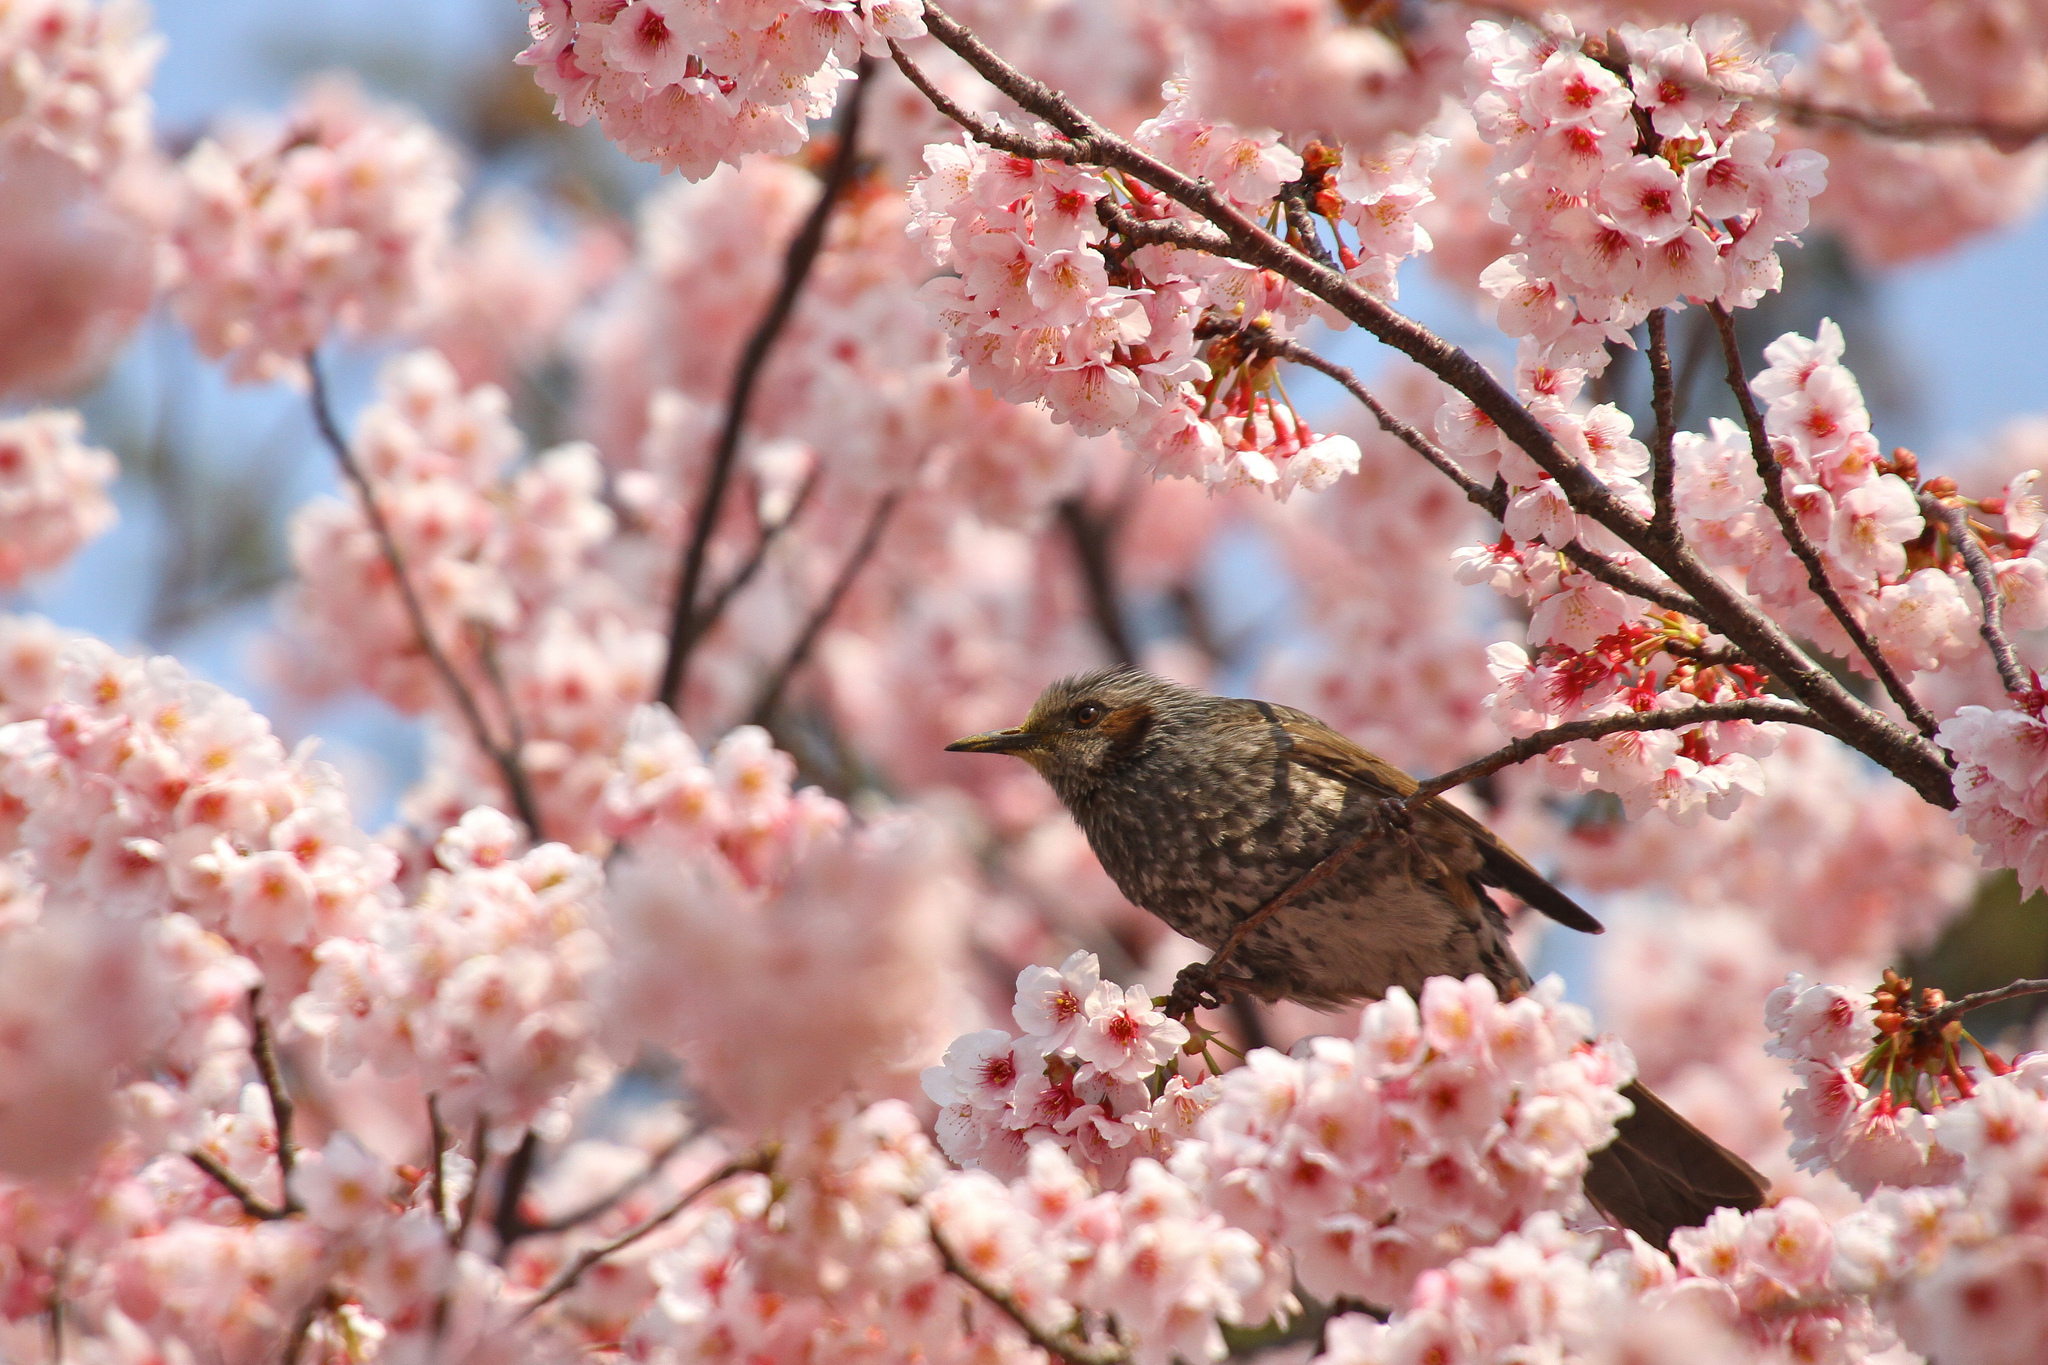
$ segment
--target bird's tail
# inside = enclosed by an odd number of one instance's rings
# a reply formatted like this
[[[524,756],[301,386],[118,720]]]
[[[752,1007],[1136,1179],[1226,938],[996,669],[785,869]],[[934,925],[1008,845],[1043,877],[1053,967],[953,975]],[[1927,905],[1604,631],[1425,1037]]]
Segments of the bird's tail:
[[[1658,1248],[1665,1248],[1674,1229],[1700,1225],[1718,1208],[1731,1207],[1745,1212],[1760,1207],[1769,1195],[1769,1183],[1750,1165],[1699,1130],[1640,1083],[1635,1081],[1620,1092],[1634,1104],[1634,1114],[1620,1121],[1615,1142],[1592,1155],[1585,1181],[1586,1193],[1602,1211]]]

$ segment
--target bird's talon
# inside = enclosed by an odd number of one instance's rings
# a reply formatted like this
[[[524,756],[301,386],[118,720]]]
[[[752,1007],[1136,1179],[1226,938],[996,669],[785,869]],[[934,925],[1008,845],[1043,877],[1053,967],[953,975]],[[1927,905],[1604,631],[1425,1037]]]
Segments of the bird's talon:
[[[1367,815],[1367,824],[1370,832],[1381,835],[1407,835],[1412,831],[1413,823],[1412,815],[1404,798],[1389,797],[1381,799],[1370,808]]]
[[[1228,975],[1214,970],[1208,963],[1193,963],[1183,968],[1178,975],[1173,989],[1167,998],[1165,1012],[1170,1018],[1189,1019],[1197,1009],[1216,1009],[1228,1004],[1235,995],[1253,985],[1250,979]]]

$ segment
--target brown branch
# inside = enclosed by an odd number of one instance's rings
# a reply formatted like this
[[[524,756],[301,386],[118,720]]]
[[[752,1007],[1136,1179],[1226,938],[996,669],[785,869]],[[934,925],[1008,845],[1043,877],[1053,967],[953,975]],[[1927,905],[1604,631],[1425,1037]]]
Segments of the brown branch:
[[[281,1208],[287,1212],[299,1212],[302,1207],[291,1186],[296,1154],[291,1132],[295,1109],[278,1063],[273,1036],[269,1024],[260,1007],[262,987],[258,986],[249,991],[248,1002],[252,1020],[252,1054],[272,1107],[282,1194]]]
[[[2016,123],[1970,115],[1933,113],[1893,115],[1841,106],[1827,105],[1797,97],[1780,96],[1775,102],[1778,112],[1792,122],[1811,125],[1848,127],[1875,136],[1915,141],[1981,138],[2003,153],[2013,153],[2048,136],[2048,119]]]
[[[287,1211],[271,1206],[219,1160],[203,1149],[195,1148],[185,1152],[188,1160],[225,1188],[238,1202],[249,1216],[260,1221],[276,1221],[287,1217]]]
[[[1660,647],[1667,653],[1687,660],[1700,667],[1724,666],[1751,662],[1740,650],[1729,646],[1711,647],[1695,645],[1683,639],[1669,638],[1661,642]]]
[[[853,87],[841,108],[837,131],[839,142],[811,212],[788,247],[779,288],[747,341],[737,365],[711,467],[682,560],[670,613],[669,646],[656,698],[680,716],[683,687],[690,657],[701,635],[697,599],[709,544],[722,511],[753,394],[774,342],[792,314],[797,299],[822,249],[832,211],[854,175],[862,104],[874,63],[865,55],[857,63]]]
[[[968,1266],[945,1240],[935,1223],[928,1221],[929,1236],[946,1271],[966,1284],[1012,1321],[1035,1346],[1068,1365],[1124,1365],[1130,1358],[1130,1352],[1120,1344],[1087,1342],[1073,1333],[1050,1331],[1032,1320],[1013,1295],[991,1284]]]
[[[966,109],[941,91],[892,38],[888,45],[894,63],[912,84],[941,115],[965,129],[974,140],[992,148],[1035,160],[1076,161],[1081,151],[1068,142],[1031,136],[1011,129],[998,117],[981,115]]]
[[[1096,628],[1116,664],[1135,667],[1139,659],[1122,609],[1114,565],[1115,514],[1092,515],[1083,496],[1077,494],[1061,501],[1055,511],[1071,542],[1082,574]]]
[[[1558,484],[1572,504],[1657,566],[1702,606],[1702,618],[1744,650],[1842,737],[1940,807],[1952,808],[1956,798],[1943,753],[1925,737],[1911,733],[1859,699],[1805,655],[1784,629],[1683,545],[1660,547],[1648,537],[1649,523],[1561,448],[1539,419],[1473,357],[1398,313],[1341,274],[1282,242],[1212,187],[1157,160],[1087,117],[1064,95],[1014,69],[937,5],[926,3],[927,30],[1007,96],[1070,138],[1057,159],[1117,169],[1193,210],[1226,234],[1231,259],[1277,273],[1423,366],[1466,397]]]
[[[1949,1003],[1924,1017],[1913,1020],[1914,1027],[1920,1031],[1936,1033],[1949,1022],[1970,1011],[2030,995],[2048,993],[2048,979],[2023,979],[2011,983],[2006,986],[1971,994]]]
[[[1155,219],[1140,219],[1128,209],[1106,197],[1097,201],[1097,218],[1122,239],[1122,254],[1126,255],[1145,246],[1157,244],[1218,255],[1227,253],[1230,245],[1228,237],[1208,225],[1175,218]]]
[[[280,1357],[281,1365],[297,1365],[313,1327],[321,1315],[341,1305],[333,1285],[324,1285],[307,1301],[297,1316]]]
[[[539,1149],[539,1137],[530,1126],[525,1131],[519,1144],[508,1157],[501,1178],[497,1202],[493,1210],[492,1227],[499,1243],[497,1255],[501,1265],[516,1242],[536,1230],[521,1214],[520,1207],[535,1167]]]
[[[1621,713],[1569,722],[1519,738],[1487,755],[1422,783],[1400,802],[1409,811],[1444,792],[1510,766],[1521,763],[1568,743],[1599,738],[1618,733],[1686,729],[1699,724],[1739,721],[1771,722],[1797,724],[1831,733],[1818,717],[1802,705],[1776,698],[1760,697],[1708,703],[1686,708]]]
[[[1295,341],[1274,337],[1268,330],[1254,325],[1235,332],[1260,351],[1314,369],[1339,383],[1373,414],[1381,429],[1407,445],[1458,486],[1469,501],[1499,521],[1504,515],[1507,500],[1502,488],[1482,485],[1465,473],[1451,456],[1421,431],[1390,413],[1360,381],[1352,370],[1327,359]],[[1700,605],[1689,597],[1666,586],[1640,578],[1576,540],[1562,551],[1573,564],[1594,578],[1621,591],[1696,618],[1703,614]]]
[[[1993,565],[1982,546],[1969,531],[1966,510],[1960,506],[1949,504],[1929,493],[1921,492],[1919,499],[1924,516],[1943,523],[1951,543],[1964,560],[1982,604],[1981,634],[1990,650],[2007,694],[2017,694],[2028,690],[2027,678],[2003,629],[2001,598]]]
[[[788,511],[774,523],[763,528],[750,555],[714,593],[694,618],[692,632],[700,639],[715,625],[731,602],[757,575],[774,545],[788,530],[808,504],[822,479],[822,463],[815,464],[800,487]]]
[[[614,1238],[584,1250],[519,1311],[514,1320],[521,1322],[572,1288],[587,1271],[608,1257],[642,1239],[682,1212],[687,1206],[715,1186],[739,1174],[768,1171],[772,1168],[775,1152],[772,1147],[765,1147],[729,1163],[681,1193],[650,1216]]]
[[[309,352],[305,358],[315,425],[355,491],[384,560],[392,575],[420,650],[452,698],[474,742],[496,766],[518,814],[536,843],[544,839],[537,808],[518,754],[494,741],[478,702],[434,634],[371,480],[356,458],[333,413],[317,353]]]
[[[1655,421],[1651,439],[1653,517],[1649,534],[1663,543],[1675,543],[1679,535],[1676,521],[1674,444],[1676,429],[1674,414],[1675,395],[1666,328],[1666,309],[1653,309],[1647,317],[1648,360],[1652,381],[1652,406]]]
[[[1853,615],[1830,579],[1820,553],[1803,530],[1785,495],[1783,468],[1772,449],[1763,419],[1750,390],[1730,312],[1717,302],[1709,305],[1721,338],[1728,386],[1737,399],[1748,432],[1753,458],[1763,485],[1764,498],[1789,546],[1806,569],[1809,589],[1822,601],[1887,692],[1923,736],[1933,735],[1937,723],[1904,683],[1860,621]]]
[[[764,686],[751,712],[752,723],[767,725],[794,675],[804,662],[861,570],[872,557],[905,490],[898,488],[886,493],[877,503],[858,543],[843,565],[824,598],[812,612],[786,656]]]
[[[568,1231],[608,1212],[659,1176],[666,1164],[699,1136],[702,1130],[691,1128],[680,1134],[650,1156],[646,1167],[607,1194],[592,1200],[574,1211],[532,1226],[532,1231],[545,1234],[556,1234]]]

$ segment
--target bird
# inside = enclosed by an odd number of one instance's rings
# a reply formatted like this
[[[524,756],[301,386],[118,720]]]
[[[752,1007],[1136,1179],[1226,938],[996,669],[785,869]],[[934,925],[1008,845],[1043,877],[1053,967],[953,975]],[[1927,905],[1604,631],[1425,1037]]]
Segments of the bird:
[[[1437,796],[1407,807],[1419,782],[1306,712],[1267,701],[1218,697],[1128,667],[1093,671],[1054,682],[1044,690],[1021,725],[955,740],[948,752],[1014,754],[1042,775],[1082,830],[1100,863],[1127,899],[1212,951],[1232,942],[1229,960],[1184,971],[1168,1007],[1180,1014],[1242,993],[1324,1009],[1383,996],[1395,986],[1418,998],[1428,977],[1483,975],[1507,998],[1527,990],[1532,980],[1512,948],[1506,916],[1489,892],[1497,887],[1561,924],[1589,934],[1603,932],[1599,922],[1469,814]],[[1609,1217],[1661,1248],[1678,1228],[1701,1225],[1717,1208],[1756,1209],[1770,1196],[1767,1180],[1636,1081],[1622,1091],[1634,1106],[1611,1145],[1591,1154],[1586,1193]]]

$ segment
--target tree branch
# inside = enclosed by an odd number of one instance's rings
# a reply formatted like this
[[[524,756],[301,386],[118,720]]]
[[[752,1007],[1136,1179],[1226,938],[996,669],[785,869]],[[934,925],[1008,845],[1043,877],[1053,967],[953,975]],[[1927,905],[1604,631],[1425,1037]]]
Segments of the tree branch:
[[[270,1205],[255,1194],[253,1190],[218,1159],[202,1149],[196,1148],[186,1151],[188,1160],[225,1188],[237,1200],[248,1215],[261,1221],[276,1221],[287,1217],[287,1211]]]
[[[676,1216],[698,1198],[715,1186],[739,1174],[766,1172],[772,1168],[775,1152],[772,1147],[765,1147],[729,1163],[681,1193],[655,1213],[612,1239],[583,1251],[545,1286],[537,1296],[522,1307],[514,1319],[521,1322],[572,1288],[587,1271],[608,1257],[642,1239]]]
[[[1418,429],[1395,416],[1365,388],[1352,370],[1329,360],[1297,342],[1273,336],[1268,330],[1255,324],[1235,332],[1259,351],[1309,367],[1336,381],[1372,413],[1382,430],[1403,442],[1459,487],[1468,500],[1499,521],[1506,509],[1506,496],[1500,488],[1478,484],[1444,450]],[[1576,540],[1562,551],[1573,564],[1596,579],[1629,594],[1696,618],[1703,614],[1699,604],[1686,595],[1637,576]]]
[[[1918,498],[1924,515],[1943,524],[1951,543],[1964,560],[1982,604],[1981,634],[1990,650],[2002,683],[2009,695],[2028,691],[2028,680],[2003,629],[2001,598],[1994,567],[1982,546],[1969,532],[1966,512],[1962,507],[1949,504],[1924,491]]]
[[[1069,1332],[1051,1332],[1033,1321],[1011,1294],[994,1286],[965,1264],[946,1241],[935,1224],[928,1221],[929,1235],[946,1271],[969,1286],[1012,1321],[1035,1346],[1068,1365],[1124,1365],[1130,1358],[1130,1352],[1120,1345],[1090,1343]]]
[[[1569,722],[1524,736],[1487,755],[1422,783],[1401,802],[1410,811],[1444,792],[1569,743],[1600,738],[1617,733],[1686,729],[1699,724],[1740,721],[1791,723],[1832,733],[1808,708],[1778,698],[1758,697],[1702,704],[1685,708],[1621,713]]]
[[[598,1197],[572,1212],[533,1226],[532,1232],[557,1235],[603,1215],[659,1176],[665,1165],[701,1134],[701,1129],[689,1128],[650,1156],[646,1168],[622,1183],[608,1194]]]
[[[749,557],[714,593],[696,615],[691,628],[699,639],[716,624],[729,604],[757,575],[774,545],[790,527],[808,504],[822,477],[822,467],[814,466],[800,487],[787,513],[773,524],[763,528]]]
[[[520,1208],[526,1188],[531,1179],[538,1154],[539,1138],[530,1126],[525,1131],[519,1144],[508,1157],[501,1177],[498,1199],[493,1211],[492,1226],[499,1243],[497,1255],[501,1264],[515,1242],[537,1230],[523,1218]]]
[[[813,611],[784,659],[765,684],[751,712],[752,723],[766,726],[794,674],[804,663],[822,632],[861,570],[872,557],[905,490],[898,488],[886,493],[877,503],[858,543],[843,565],[825,597]]]
[[[1775,102],[1779,113],[1796,124],[1848,127],[1873,136],[1918,141],[1982,138],[2003,153],[2015,152],[2048,136],[2048,119],[2017,123],[1968,115],[1931,113],[1891,115],[1780,95]]]
[[[333,412],[317,353],[308,351],[305,362],[309,378],[310,400],[317,429],[357,494],[365,516],[393,578],[418,645],[453,700],[475,744],[493,762],[531,839],[538,844],[545,837],[531,789],[518,754],[494,741],[477,700],[436,638],[371,482],[342,433]]]
[[[1762,416],[1750,391],[1731,315],[1718,302],[1709,305],[1721,338],[1728,383],[1737,400],[1748,432],[1754,461],[1763,484],[1765,500],[1789,546],[1806,569],[1809,589],[1823,602],[1887,692],[1923,736],[1932,736],[1937,724],[1892,667],[1861,622],[1856,619],[1832,583],[1819,552],[1800,525],[1785,495],[1783,469],[1772,449]]]
[[[1675,543],[1678,537],[1676,518],[1674,444],[1676,428],[1674,415],[1675,395],[1666,328],[1667,314],[1665,308],[1651,310],[1647,319],[1654,425],[1651,442],[1653,515],[1650,531],[1652,537],[1662,543]]]
[[[1423,366],[1466,397],[1560,486],[1571,503],[1661,569],[1702,607],[1701,619],[1739,646],[1844,739],[1943,809],[1956,803],[1950,775],[1941,751],[1923,736],[1908,732],[1865,703],[1805,655],[1781,627],[1683,545],[1659,546],[1648,537],[1649,524],[1558,444],[1541,422],[1474,358],[1388,307],[1354,282],[1275,237],[1211,186],[1166,165],[1085,116],[1062,94],[1010,66],[935,4],[926,3],[926,29],[1005,94],[1070,138],[1057,159],[1113,167],[1170,197],[1214,225],[1229,239],[1229,258],[1277,273]]]
[[[1949,1003],[1924,1017],[1912,1020],[1916,1030],[1928,1033],[1937,1033],[1948,1023],[1971,1011],[2029,995],[2048,993],[2048,979],[2022,979],[2002,987],[1971,994]]]
[[[286,1212],[299,1212],[303,1208],[291,1186],[296,1154],[291,1132],[295,1109],[280,1069],[269,1024],[260,1007],[261,985],[249,991],[248,1002],[252,1020],[252,1053],[273,1110],[282,1195],[281,1208]]]
[[[863,56],[857,65],[854,83],[841,108],[837,133],[839,142],[812,211],[789,245],[779,288],[745,345],[734,374],[722,426],[703,493],[683,556],[670,613],[669,646],[656,698],[679,715],[689,659],[702,631],[696,603],[709,544],[723,508],[752,397],[772,345],[792,314],[797,299],[823,247],[831,212],[854,174],[862,103],[873,67],[872,59]]]
[[[1055,511],[1073,546],[1091,606],[1092,616],[1098,632],[1116,664],[1135,667],[1139,659],[1121,605],[1113,561],[1114,515],[1092,516],[1082,495],[1077,494],[1059,502]]]

